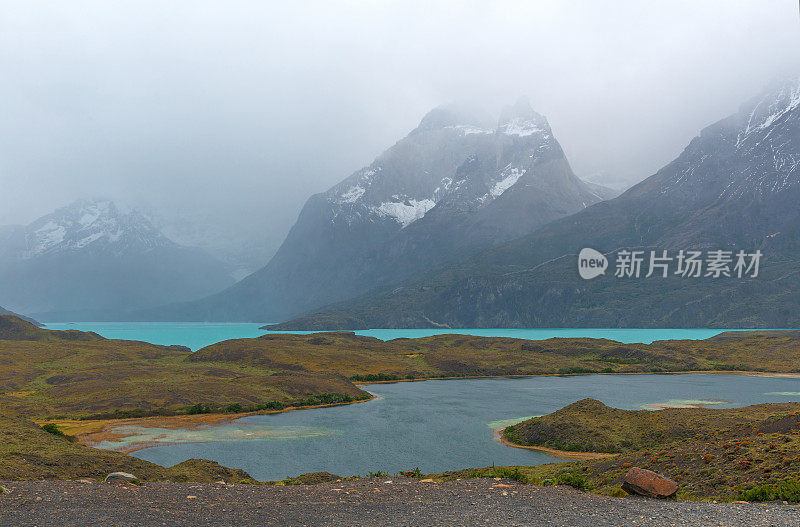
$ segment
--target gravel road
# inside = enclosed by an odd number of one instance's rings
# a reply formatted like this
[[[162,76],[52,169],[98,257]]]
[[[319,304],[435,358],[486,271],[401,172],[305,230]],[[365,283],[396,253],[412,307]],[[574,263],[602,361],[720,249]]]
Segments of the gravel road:
[[[780,504],[722,504],[660,501],[636,498],[613,499],[580,492],[567,487],[540,487],[507,480],[475,479],[436,483],[400,478],[370,478],[309,486],[282,487],[214,484],[151,483],[140,486],[113,486],[95,482],[0,482],[7,491],[0,495],[0,526],[56,526],[60,527],[97,525],[190,526],[270,525],[313,526],[449,526],[468,525],[541,526],[727,526],[800,526],[800,507]]]

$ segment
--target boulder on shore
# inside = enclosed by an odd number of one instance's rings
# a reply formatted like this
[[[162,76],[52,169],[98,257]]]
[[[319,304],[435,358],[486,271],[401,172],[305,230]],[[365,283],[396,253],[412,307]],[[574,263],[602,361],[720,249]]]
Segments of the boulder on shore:
[[[665,499],[674,497],[678,490],[678,486],[676,482],[655,472],[637,467],[633,467],[625,474],[622,489],[631,494],[636,494],[649,497]]]
[[[129,473],[121,472],[115,472],[107,475],[104,481],[105,483],[116,484],[139,484],[139,479],[135,476]]]

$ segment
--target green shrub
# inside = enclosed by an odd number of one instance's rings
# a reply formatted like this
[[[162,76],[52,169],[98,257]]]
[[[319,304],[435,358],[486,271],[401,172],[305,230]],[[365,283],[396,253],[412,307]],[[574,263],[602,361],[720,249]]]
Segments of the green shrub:
[[[551,478],[546,479],[541,483],[544,485],[567,485],[577,489],[586,491],[590,488],[588,483],[582,475],[571,472],[566,472],[555,475]]]
[[[396,375],[380,373],[380,374],[354,375],[350,377],[351,381],[373,382],[382,381],[392,381],[401,379]]]
[[[188,408],[187,413],[189,415],[196,415],[203,414],[212,413],[212,409],[210,405],[201,403],[198,403]]]
[[[502,467],[493,469],[494,477],[498,477],[515,480],[524,483],[528,483],[528,478],[520,471],[519,467]]]
[[[283,410],[285,406],[278,401],[272,401],[257,405],[254,407],[254,411],[266,411],[264,410],[274,411]]]
[[[53,423],[49,423],[47,424],[46,424],[41,427],[44,431],[57,436],[64,437],[65,437],[65,435],[58,427],[58,426]]]
[[[742,491],[739,496],[741,500],[748,501],[777,501],[800,502],[800,482],[795,479],[789,479],[773,484],[766,484]]]
[[[583,367],[567,367],[558,369],[558,374],[561,375],[587,374],[597,373],[597,371],[595,370]]]

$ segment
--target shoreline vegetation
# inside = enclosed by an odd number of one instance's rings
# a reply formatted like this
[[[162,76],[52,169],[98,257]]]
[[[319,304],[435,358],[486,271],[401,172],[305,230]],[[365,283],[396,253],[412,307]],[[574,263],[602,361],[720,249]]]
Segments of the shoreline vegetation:
[[[206,481],[221,470],[228,477],[255,482],[247,474],[197,460],[174,472],[119,453],[86,447],[112,437],[113,427],[122,422],[178,429],[220,423],[248,415],[362,402],[374,397],[362,388],[375,383],[444,379],[601,374],[731,373],[749,375],[800,376],[800,331],[727,332],[705,340],[656,341],[651,344],[626,344],[605,339],[557,338],[538,341],[511,338],[446,335],[386,341],[345,332],[305,334],[270,334],[255,338],[223,341],[192,353],[186,348],[104,338],[92,332],[45,330],[11,316],[0,316],[0,430],[7,435],[0,447],[0,479],[77,478],[112,468],[140,472],[143,481],[160,479]],[[515,447],[534,448],[559,457],[581,457],[579,461],[509,470],[531,481],[585,481],[596,493],[619,493],[612,483],[633,454],[627,449],[608,453],[551,443],[519,442],[512,436],[522,423],[495,432],[501,441]],[[672,408],[647,414],[672,415]],[[704,496],[710,493],[690,491],[686,496]],[[134,450],[153,445],[133,443]],[[669,472],[668,467],[642,463]],[[728,490],[719,495],[740,495]],[[41,429],[51,423],[51,433]],[[684,414],[674,414],[678,423]]]
[[[560,450],[544,446],[530,445],[523,445],[514,443],[508,440],[504,434],[506,429],[511,427],[493,428],[494,439],[504,445],[509,447],[532,450],[538,451],[559,459],[568,460],[583,460],[602,459],[615,457],[618,453],[586,452],[581,452]]]

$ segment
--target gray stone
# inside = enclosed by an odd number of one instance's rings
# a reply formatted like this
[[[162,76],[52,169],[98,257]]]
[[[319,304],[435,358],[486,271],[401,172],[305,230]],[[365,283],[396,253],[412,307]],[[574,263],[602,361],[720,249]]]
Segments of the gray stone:
[[[121,472],[115,472],[108,475],[104,480],[105,483],[118,484],[139,484],[139,479],[135,476],[129,473]]]

